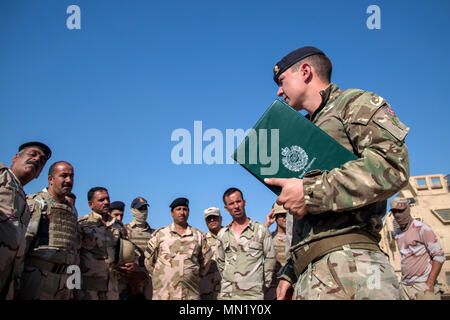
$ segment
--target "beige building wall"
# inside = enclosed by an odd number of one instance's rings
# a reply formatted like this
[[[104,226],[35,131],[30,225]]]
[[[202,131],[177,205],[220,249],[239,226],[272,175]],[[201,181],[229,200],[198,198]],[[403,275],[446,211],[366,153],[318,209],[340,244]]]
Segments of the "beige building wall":
[[[432,175],[410,177],[408,186],[401,190],[398,195],[410,199],[411,212],[412,218],[422,221],[430,226],[437,236],[445,254],[446,259],[440,273],[438,280],[444,293],[442,299],[450,299],[450,200],[449,175],[436,174]],[[392,264],[400,280],[401,272],[401,258],[393,234],[398,226],[393,218],[392,214],[388,213],[383,221],[382,238],[380,242],[380,247],[389,255],[391,264]]]

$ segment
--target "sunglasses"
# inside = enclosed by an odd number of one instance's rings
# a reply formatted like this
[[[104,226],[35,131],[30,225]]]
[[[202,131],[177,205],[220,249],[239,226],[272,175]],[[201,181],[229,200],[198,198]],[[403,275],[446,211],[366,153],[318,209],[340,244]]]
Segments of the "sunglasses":
[[[398,213],[404,212],[406,209],[391,209],[391,212],[395,214]]]

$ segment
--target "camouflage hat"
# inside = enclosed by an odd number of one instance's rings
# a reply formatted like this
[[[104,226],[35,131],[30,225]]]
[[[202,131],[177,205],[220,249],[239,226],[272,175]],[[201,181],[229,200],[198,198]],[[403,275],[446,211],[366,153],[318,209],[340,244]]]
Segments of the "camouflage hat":
[[[390,208],[393,209],[404,209],[409,203],[408,199],[407,199],[403,197],[395,197],[397,198],[393,198],[390,202]]]
[[[120,240],[118,254],[117,260],[117,264],[118,266],[122,266],[126,264],[126,263],[130,263],[134,262],[135,256],[135,249],[134,245],[131,241],[121,238]]]
[[[209,216],[213,215],[216,216],[221,216],[220,211],[220,209],[216,207],[211,207],[204,210],[204,215],[205,219]]]
[[[274,211],[272,214],[272,217],[276,216],[276,215],[285,213],[289,212],[281,205],[276,204],[278,203],[274,203],[273,207]]]

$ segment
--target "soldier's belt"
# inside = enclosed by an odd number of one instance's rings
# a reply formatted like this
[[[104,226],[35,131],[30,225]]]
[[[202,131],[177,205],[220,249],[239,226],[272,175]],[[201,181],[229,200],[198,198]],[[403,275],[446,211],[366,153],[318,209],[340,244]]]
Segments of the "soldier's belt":
[[[351,249],[363,249],[377,251],[381,251],[375,239],[367,233],[363,231],[359,231],[335,236],[332,236],[316,240],[306,244],[296,249],[292,253],[292,258],[294,262],[294,271],[297,277],[299,277],[310,263],[314,262],[325,255],[333,251],[342,250],[344,245],[348,245]]]
[[[30,257],[25,260],[25,265],[35,267],[41,270],[50,272],[58,274],[61,274],[66,273],[67,267],[70,265],[65,264],[61,264],[50,262],[43,260],[31,257]]]

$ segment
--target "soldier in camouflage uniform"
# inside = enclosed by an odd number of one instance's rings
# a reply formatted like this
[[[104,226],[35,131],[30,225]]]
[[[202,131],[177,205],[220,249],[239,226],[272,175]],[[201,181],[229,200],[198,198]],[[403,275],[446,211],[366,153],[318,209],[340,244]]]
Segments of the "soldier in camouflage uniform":
[[[208,245],[211,249],[213,258],[212,258],[210,267],[207,273],[200,281],[200,295],[202,300],[217,300],[218,294],[220,291],[221,280],[221,276],[217,266],[215,255],[217,238],[217,233],[221,230],[222,226],[222,217],[220,213],[220,209],[216,207],[210,207],[204,211],[204,213],[206,224],[209,230],[207,234],[206,233],[206,238]]]
[[[276,300],[276,290],[279,281],[278,277],[278,273],[281,268],[286,264],[286,248],[287,244],[286,229],[286,220],[287,210],[281,206],[275,203],[272,209],[266,217],[266,223],[265,223],[268,228],[276,221],[277,227],[275,231],[271,233],[272,238],[275,252],[276,256],[276,264],[271,284],[265,295],[264,300]]]
[[[121,238],[126,239],[123,226],[109,215],[110,205],[109,197],[107,189],[100,187],[90,188],[88,195],[88,203],[92,211],[87,215],[78,220],[78,231],[81,239],[80,260],[80,267],[82,275],[81,290],[76,291],[76,300],[119,300],[117,272],[117,268],[122,271],[131,273],[137,268],[138,258],[137,255],[135,263],[128,263],[123,266],[117,266],[119,244]]]
[[[440,289],[437,278],[445,261],[445,255],[443,250],[437,237],[429,225],[421,221],[413,219],[410,213],[410,206],[408,200],[402,197],[396,197],[390,201],[390,212],[393,216],[399,227],[395,232],[395,237],[401,256],[401,267],[402,275],[400,285],[403,299],[408,300],[440,300]]]
[[[207,272],[209,268],[212,256],[211,250],[207,243],[205,236],[199,229],[189,226],[187,222],[189,214],[189,201],[185,198],[177,198],[170,205],[172,217],[174,221],[171,225],[157,229],[153,234],[148,243],[145,253],[145,266],[153,280],[153,300],[199,300],[199,281]]]
[[[22,272],[19,281],[21,286],[19,299],[28,300],[69,300],[71,291],[65,286],[68,277],[67,268],[71,265],[75,265],[77,261],[77,250],[76,237],[78,216],[74,207],[65,200],[65,196],[70,193],[73,186],[74,170],[70,163],[63,161],[55,162],[50,168],[48,175],[49,187],[40,192],[28,196],[27,201],[32,216],[25,237],[26,241],[25,258]]]
[[[118,221],[122,222],[123,220],[124,212],[125,208],[125,204],[121,201],[115,201],[110,203],[110,210],[109,214]]]
[[[283,270],[283,275],[277,290],[278,299],[286,299],[288,289],[295,284],[294,299],[400,299],[399,284],[392,267],[378,246],[383,217],[386,211],[386,200],[407,184],[409,175],[409,155],[404,141],[409,130],[397,117],[385,99],[373,93],[357,89],[341,90],[330,82],[332,65],[330,61],[321,50],[313,47],[305,47],[294,51],[283,58],[274,68],[274,79],[279,87],[277,94],[296,110],[304,109],[309,113],[306,117],[347,149],[355,154],[358,158],[330,171],[313,170],[305,175],[303,179],[265,179],[265,183],[281,187],[282,191],[277,199],[295,218],[290,258]]]
[[[229,212],[233,219],[231,223],[220,230],[217,237],[216,258],[219,271],[222,277],[221,288],[219,299],[224,300],[263,300],[265,291],[269,288],[273,276],[275,265],[275,253],[269,229],[263,224],[255,221],[247,217],[245,210],[245,203],[242,192],[236,188],[228,188],[223,195],[224,208]]]
[[[125,227],[122,222],[125,208],[125,203],[121,201],[112,201],[110,205],[109,215],[114,218],[120,230],[120,233],[128,237],[127,231]],[[118,288],[119,296],[120,300],[126,300],[129,298],[129,294],[128,275],[115,269],[113,272],[115,272],[117,276],[118,282]]]
[[[133,216],[133,219],[130,224],[125,225],[129,238],[138,248],[140,253],[139,264],[139,268],[131,274],[129,276],[129,284],[132,298],[136,298],[142,296],[147,300],[152,300],[153,289],[152,280],[147,271],[144,264],[145,257],[144,254],[147,244],[152,234],[155,230],[148,225],[147,221],[149,204],[144,198],[138,197],[133,200],[131,204],[131,212]]]
[[[51,155],[51,150],[45,145],[39,142],[24,143],[19,148],[19,153],[14,156],[12,160],[12,166],[9,168],[0,162],[0,300],[9,299],[13,299],[15,287],[14,289],[14,280],[15,274],[23,257],[25,246],[25,233],[30,217],[30,213],[26,201],[26,197],[23,187],[32,180],[39,177],[40,173]]]

